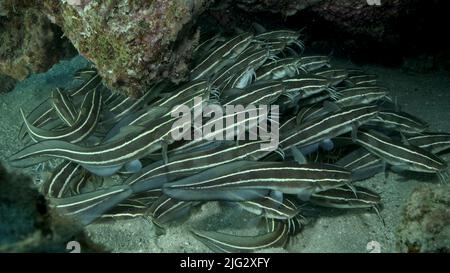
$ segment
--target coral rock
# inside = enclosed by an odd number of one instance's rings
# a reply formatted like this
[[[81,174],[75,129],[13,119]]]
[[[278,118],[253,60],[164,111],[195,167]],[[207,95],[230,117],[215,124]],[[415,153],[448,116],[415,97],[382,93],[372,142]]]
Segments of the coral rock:
[[[200,0],[187,1],[183,0],[132,1],[124,0],[103,1],[95,0],[62,1],[46,0],[44,4],[46,12],[63,30],[65,34],[72,42],[77,50],[88,59],[93,62],[107,85],[111,88],[132,96],[140,96],[155,81],[164,77],[169,78],[175,82],[182,80],[188,72],[187,66],[193,46],[197,41],[197,35],[191,29],[193,18],[206,8],[206,1]]]
[[[406,205],[402,222],[398,230],[399,246],[402,252],[449,252],[450,242],[450,185],[428,185],[419,187],[413,191]]]
[[[19,0],[17,4],[12,1],[5,1],[0,4],[0,74],[5,74],[17,80],[22,80],[32,73],[43,72],[47,70],[61,58],[67,55],[64,42],[60,37],[62,33],[48,19],[48,18],[37,9],[25,5],[21,5]]]

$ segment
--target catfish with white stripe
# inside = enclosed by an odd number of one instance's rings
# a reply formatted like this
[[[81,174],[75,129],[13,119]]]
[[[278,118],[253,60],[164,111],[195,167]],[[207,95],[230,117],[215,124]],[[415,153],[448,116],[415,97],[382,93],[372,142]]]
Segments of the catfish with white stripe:
[[[298,64],[301,60],[298,58],[283,58],[285,59],[275,60],[263,65],[256,71],[256,81],[265,80],[275,80],[291,76],[294,76],[299,73],[299,69]]]
[[[345,168],[324,164],[300,164],[289,162],[263,162],[241,161],[236,161],[218,166],[197,174],[168,184],[164,184],[163,189],[164,193],[175,198],[183,200],[222,200],[235,201],[250,200],[267,195],[268,190],[272,190],[289,194],[296,194],[304,192],[305,190],[326,189],[340,186],[349,182],[351,178],[351,172]]]
[[[45,181],[41,186],[41,191],[46,197],[57,198],[67,197],[74,188],[74,183],[79,182],[75,179],[80,176],[83,171],[82,167],[78,164],[70,161],[65,161],[58,166],[52,173],[51,177]]]
[[[191,79],[193,80],[206,77],[212,74],[222,67],[225,62],[225,58],[230,59],[234,58],[244,50],[250,43],[252,41],[253,35],[249,33],[242,33],[225,42],[218,47],[213,50],[210,54],[194,67],[191,71]]]
[[[363,148],[359,148],[338,160],[335,164],[343,167],[348,169],[352,171],[352,180],[355,181],[363,180],[371,177],[379,173],[386,171],[386,166],[382,159]]]
[[[40,142],[27,147],[10,157],[10,164],[14,166],[29,166],[47,160],[45,157],[52,156],[67,159],[78,163],[98,175],[110,175],[118,171],[124,164],[160,150],[164,142],[169,143],[174,141],[171,136],[171,132],[182,128],[185,124],[180,123],[172,128],[173,123],[175,119],[171,117],[165,117],[153,121],[141,126],[128,126],[122,129],[120,133],[108,141],[99,145],[91,147],[81,146],[58,140],[49,140]],[[191,124],[190,120],[185,123]]]
[[[133,113],[142,108],[151,102],[159,96],[161,92],[161,87],[162,83],[158,83],[153,86],[148,90],[147,90],[145,94],[138,99],[134,100],[130,105],[129,103],[127,107],[124,107],[114,113],[114,117],[103,122],[101,123],[103,124],[107,124],[116,122],[120,120],[125,116],[130,113]]]
[[[346,69],[332,68],[326,68],[320,70],[314,71],[315,75],[324,77],[330,80],[332,86],[336,86],[337,85],[343,81],[348,77],[348,72]]]
[[[64,91],[59,88],[56,88],[52,93],[52,103],[53,107],[61,120],[67,125],[69,126],[73,126],[76,120],[78,115],[74,105],[73,104],[70,98]]]
[[[296,76],[288,78],[283,79],[282,82],[286,89],[285,92],[286,94],[297,97],[297,99],[306,98],[313,95],[320,93],[320,92],[328,90],[331,84],[330,80],[320,76],[305,74],[301,74]]]
[[[88,225],[119,203],[129,197],[132,193],[131,189],[126,185],[117,185],[119,186],[114,186],[69,197],[61,198],[49,198],[49,207],[55,212],[60,215],[76,221],[82,225]]]
[[[256,80],[271,80],[281,79],[287,77],[292,77],[298,74],[302,71],[306,73],[310,72],[325,66],[329,66],[329,57],[325,56],[304,56],[306,57],[295,58],[297,57],[290,58],[286,58],[278,60],[273,61],[262,66],[256,71]]]
[[[287,47],[287,45],[285,41],[274,40],[267,43],[265,45],[269,50],[270,54],[274,55],[278,55],[284,51]]]
[[[384,128],[397,131],[408,134],[412,134],[419,133],[423,132],[428,129],[428,124],[425,122],[407,113],[403,112],[390,111],[386,110],[379,111],[379,119],[370,121],[367,125]]]
[[[287,224],[282,221],[276,221],[273,229],[266,233],[254,236],[240,236],[212,231],[191,230],[191,231],[195,237],[213,251],[216,252],[232,253],[241,252],[249,252],[261,250],[265,248],[284,247],[289,239],[289,232]]]
[[[269,196],[265,196],[260,198],[253,200],[238,202],[238,205],[243,208],[243,209],[259,216],[270,218],[283,220],[290,219],[294,217],[299,213],[300,209],[291,202],[284,198],[283,203]]]
[[[348,77],[345,81],[351,85],[354,86],[364,85],[368,86],[369,85],[373,86],[377,85],[377,77],[376,75],[368,74],[364,74],[360,75],[352,75]]]
[[[314,104],[303,107],[301,109],[297,114],[295,118],[295,124],[299,125],[308,121],[308,120],[315,119],[319,117],[323,117],[330,112],[329,111],[329,110],[324,107],[319,103],[315,104]]]
[[[96,74],[90,78],[83,83],[80,87],[70,90],[68,90],[68,93],[70,97],[81,96],[85,96],[87,93],[96,88],[101,84],[102,80],[99,74]]]
[[[50,99],[46,99],[32,110],[26,117],[26,118],[32,125],[37,127],[41,127],[49,122],[58,118],[58,117]],[[19,133],[18,138],[23,141],[25,137],[28,133],[27,128],[24,122],[23,122],[20,129]]]
[[[353,189],[343,186],[344,187],[335,188],[316,192],[311,195],[309,202],[315,205],[326,207],[336,208],[341,209],[351,209],[372,208],[376,208],[380,205],[381,201],[380,195],[373,191],[367,188],[359,186],[353,186]]]
[[[195,61],[199,59],[199,58],[203,59],[207,56],[204,56],[209,53],[214,47],[217,43],[226,41],[224,40],[226,39],[218,34],[215,35],[203,41],[197,46],[195,47],[193,51],[193,55],[194,57],[192,58],[195,65]]]
[[[235,75],[244,69],[245,70],[251,68],[255,70],[260,66],[268,59],[270,55],[268,49],[257,48],[245,55],[241,54],[235,62],[225,67],[218,71],[211,82],[211,85],[219,88],[227,85],[227,83],[235,78],[240,79]],[[231,88],[236,87],[236,82],[231,84],[226,88]]]
[[[331,99],[330,93],[326,92],[323,92],[316,95],[309,97],[305,99],[300,100],[298,104],[301,107],[299,108],[304,107],[315,104],[322,103],[322,104],[326,101]]]
[[[367,131],[359,131],[357,135],[356,142],[372,153],[378,156],[388,163],[392,165],[398,169],[429,173],[437,173],[440,177],[447,167],[447,163],[442,159],[426,150],[416,146],[410,145],[395,141],[384,135],[373,130]]]
[[[251,104],[254,105],[267,105],[272,103],[279,97],[281,93],[285,91],[283,84],[277,81],[268,81],[264,82],[253,84],[248,87],[237,96],[227,98],[226,100],[222,101],[222,106],[233,105],[242,105],[246,106]]]
[[[175,199],[163,194],[154,202],[147,212],[152,218],[153,223],[157,225],[158,227],[163,228],[164,225],[174,220],[178,220],[184,216],[188,215],[193,207],[199,204],[199,202],[185,201]]]
[[[234,140],[236,136],[241,136],[252,129],[255,129],[260,123],[260,122],[268,119],[270,120],[269,114],[262,111],[255,111],[258,112],[254,114],[250,111],[246,111],[246,109],[240,110],[236,109],[230,113],[225,112],[224,116],[220,117],[220,119],[216,120],[213,118],[209,118],[204,120],[201,128],[194,128],[203,130],[204,127],[214,128],[216,122],[222,122],[223,125],[222,128],[216,128],[202,135],[202,138],[198,138],[191,140],[193,141],[186,142],[182,145],[174,149],[173,151],[177,151],[198,145],[200,143],[204,140],[227,140],[232,139]],[[265,98],[256,97],[256,104],[261,99]],[[230,123],[226,122],[226,121],[233,118],[234,122]],[[258,131],[261,132],[262,128],[258,128]],[[239,119],[240,116],[243,119]]]
[[[101,108],[102,95],[98,89],[95,89],[94,91],[87,94],[82,103],[80,112],[75,122],[72,126],[57,130],[47,130],[36,127],[28,122],[21,108],[21,113],[31,138],[36,141],[47,140],[63,140],[72,143],[80,142],[90,135],[96,126],[99,116]]]
[[[340,106],[348,106],[362,104],[369,104],[375,101],[380,100],[384,98],[390,100],[388,96],[388,91],[384,88],[376,86],[360,86],[344,89],[339,91],[340,98],[334,102]]]
[[[210,84],[205,80],[196,80],[188,83],[184,84],[173,91],[169,94],[171,95],[166,98],[162,98],[152,104],[160,107],[164,107],[171,108],[180,104],[186,103],[184,102],[196,96],[200,96],[205,93],[209,93],[210,89]]]
[[[146,212],[149,208],[148,204],[143,203],[131,197],[119,203],[105,213],[101,215],[100,219],[127,219],[139,217],[145,217]]]
[[[330,58],[329,56],[317,55],[314,55],[310,56],[305,56],[300,58],[300,62],[298,64],[300,69],[306,73],[315,71],[321,68],[326,67],[330,68]]]
[[[163,100],[155,102],[150,106],[142,109],[136,112],[131,113],[120,121],[115,125],[116,128],[124,126],[123,124],[130,125],[141,125],[155,120],[159,118],[169,118],[172,113],[176,113],[179,107],[187,106],[192,109],[210,101],[210,96],[213,91],[206,82],[203,82],[192,89],[190,88],[179,90],[180,93],[175,94],[166,100],[162,99]],[[196,97],[203,99],[196,104]],[[193,119],[195,119],[196,110],[194,113]],[[180,94],[185,92],[184,96]],[[118,123],[123,123],[122,126]]]
[[[163,194],[161,189],[155,189],[131,195],[127,199],[122,201],[116,205],[112,206],[113,207],[101,216],[102,219],[116,219],[118,218],[123,219],[139,217],[144,217],[148,215],[148,212],[151,207]]]
[[[434,154],[442,153],[450,148],[450,133],[431,133],[427,132],[420,135],[409,137],[407,140],[409,144],[421,147],[432,152]]]
[[[293,44],[297,45],[303,52],[305,46],[304,46],[303,42],[299,39],[301,33],[301,29],[300,31],[286,30],[274,30],[276,31],[271,31],[262,33],[255,36],[255,40],[262,41],[270,46],[274,43],[279,42],[277,43],[282,43],[286,46]]]
[[[138,192],[161,187],[165,183],[179,179],[202,171],[206,169],[221,165],[230,162],[238,160],[258,160],[271,152],[264,149],[265,141],[246,141],[240,142],[238,146],[233,142],[224,143],[220,146],[209,149],[181,154],[170,158],[170,162],[166,163],[162,160],[151,164],[143,168],[138,172],[126,179],[124,183],[131,185],[134,192]]]
[[[312,119],[300,125],[289,132],[281,134],[280,143],[284,150],[290,149],[290,147],[295,146],[302,147],[352,131],[355,131],[356,127],[376,117],[378,113],[378,107],[371,105],[358,105],[354,106],[341,108],[338,110],[329,114],[328,116]]]
[[[74,79],[85,80],[87,80],[94,76],[96,73],[97,75],[97,71],[94,66],[91,66],[77,70],[74,74]]]

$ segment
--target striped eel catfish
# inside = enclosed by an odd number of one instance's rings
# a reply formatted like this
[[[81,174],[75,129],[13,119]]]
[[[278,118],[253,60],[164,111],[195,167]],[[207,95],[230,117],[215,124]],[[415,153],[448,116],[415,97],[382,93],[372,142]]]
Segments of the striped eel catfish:
[[[299,104],[300,108],[315,104],[322,103],[322,105],[325,101],[329,101],[330,97],[330,93],[326,92],[327,93],[323,92],[316,95],[300,100],[298,104]]]
[[[331,84],[330,80],[326,78],[320,76],[304,74],[300,74],[293,77],[283,79],[282,82],[286,89],[284,94],[289,95],[298,99],[306,98],[324,91],[328,90]]]
[[[325,68],[314,72],[315,75],[319,76],[324,77],[330,80],[332,86],[336,86],[337,85],[343,81],[348,77],[348,72],[346,69],[332,68]]]
[[[237,202],[239,206],[243,208],[243,209],[259,216],[263,216],[263,217],[283,220],[290,219],[296,216],[300,211],[299,207],[294,204],[293,202],[286,198],[281,202],[269,196],[265,196],[257,199],[239,202]]]
[[[350,131],[355,131],[357,126],[363,124],[369,120],[375,118],[378,113],[378,107],[371,105],[355,105],[357,106],[344,107],[337,111],[331,113],[327,116],[322,118],[322,117],[310,120],[300,125],[289,132],[281,135],[280,144],[285,151],[293,146],[301,147],[305,146],[346,133]]]
[[[270,152],[263,149],[265,141],[246,141],[240,142],[238,146],[234,142],[224,143],[220,146],[211,149],[201,150],[173,156],[167,164],[162,161],[155,162],[143,168],[138,172],[132,175],[123,182],[130,185],[135,193],[161,187],[165,183],[179,179],[202,171],[206,169],[221,165],[230,162],[240,160],[258,160]]]
[[[162,196],[162,189],[154,189],[151,190],[131,195],[126,199],[117,204],[118,205],[111,204],[111,209],[107,210],[107,212],[101,215],[100,219],[125,219],[139,217],[145,217],[148,213],[149,208]]]
[[[212,231],[191,230],[192,234],[201,242],[213,251],[216,252],[232,253],[241,252],[250,252],[273,247],[284,247],[288,241],[289,237],[289,232],[288,225],[282,221],[276,221],[273,229],[266,233],[254,236],[240,236]]]
[[[340,106],[348,106],[360,104],[369,104],[375,101],[380,100],[384,98],[389,100],[387,89],[376,86],[358,86],[344,89],[339,91],[339,94],[342,96],[334,102]]]
[[[367,131],[359,131],[357,135],[356,142],[372,153],[378,156],[388,163],[401,170],[406,170],[429,173],[436,173],[442,179],[442,174],[447,167],[447,163],[442,159],[426,150],[416,146],[405,144],[395,141],[384,135],[373,130]]]
[[[440,153],[450,149],[450,134],[446,133],[430,133],[428,132],[423,134],[410,137],[407,140],[408,143],[412,145],[418,146],[422,148],[430,151],[434,154]]]
[[[110,106],[114,100],[115,101],[119,96],[120,98],[121,94],[114,92],[110,92],[106,97],[104,101],[104,103],[106,106]]]
[[[226,89],[236,87],[239,81],[240,77],[235,77],[236,74],[240,74],[239,71],[246,70],[250,67],[255,70],[265,62],[270,56],[268,49],[259,48],[255,48],[250,52],[244,52],[237,58],[236,62],[224,67],[215,74],[213,80],[211,81],[211,85],[219,88],[227,85],[229,81],[234,81]],[[234,77],[237,80],[233,80]]]
[[[285,90],[283,84],[279,82],[275,81],[268,81],[251,85],[242,91],[239,95],[232,97],[227,98],[227,99],[221,102],[222,106],[233,105],[241,105],[245,106],[250,105],[259,105],[261,104],[265,105],[273,103]]]
[[[299,125],[304,123],[308,121],[308,120],[315,119],[320,117],[324,117],[325,115],[329,113],[329,109],[326,108],[328,107],[324,107],[319,103],[315,104],[314,104],[303,107],[297,114],[295,117],[295,124]]]
[[[118,115],[127,109],[128,109],[138,101],[130,97],[125,97],[119,96],[115,101],[111,102],[108,106],[109,107],[108,111],[112,113],[114,116]]]
[[[379,119],[370,121],[367,125],[371,126],[380,127],[388,129],[403,132],[401,133],[411,134],[424,132],[428,128],[428,124],[421,120],[411,115],[404,112],[400,112],[384,110],[379,111]]]
[[[55,140],[47,140],[29,146],[10,157],[10,162],[12,166],[29,166],[46,160],[45,156],[53,156],[77,162],[90,171],[98,175],[103,176],[110,175],[116,172],[125,164],[146,155],[160,150],[164,142],[169,143],[174,141],[171,137],[171,133],[185,126],[184,122],[172,127],[174,120],[172,117],[164,117],[147,123],[142,126],[128,126],[122,129],[120,133],[108,141],[99,145],[91,147],[80,146],[63,141]],[[186,121],[190,124],[190,120]]]
[[[279,129],[280,132],[284,132],[292,130],[296,125],[296,116],[293,116],[288,119],[283,121],[282,121],[280,126]]]
[[[195,80],[181,86],[173,91],[169,97],[160,99],[152,104],[160,107],[164,107],[171,108],[179,104],[182,104],[186,102],[186,100],[190,99],[196,96],[199,96],[210,91],[210,84],[205,80]]]
[[[191,79],[194,80],[205,77],[212,74],[218,70],[224,63],[225,58],[231,59],[235,57],[241,53],[250,43],[252,41],[253,35],[249,33],[243,33],[236,36],[225,42],[218,47],[214,49],[210,54],[199,63],[191,70]]]
[[[190,212],[193,207],[199,204],[199,202],[187,201],[179,200],[175,199],[163,194],[153,203],[148,210],[147,214],[151,216],[153,223],[158,227],[163,229],[163,226],[172,221],[176,220],[180,220],[183,216],[187,216]]]
[[[49,140],[63,140],[72,143],[76,143],[82,141],[92,133],[97,123],[100,113],[102,101],[102,96],[97,87],[96,89],[86,95],[81,106],[81,109],[76,120],[72,126],[57,130],[46,130],[34,126],[27,121],[22,109],[20,110],[26,126],[31,137],[34,141]]]
[[[102,80],[99,74],[96,74],[82,84],[81,86],[72,90],[68,90],[68,93],[70,97],[81,96],[85,96],[87,93],[96,88],[101,84]]]
[[[267,119],[272,121],[272,117],[268,117],[268,113],[264,113],[260,111],[250,113],[244,109],[236,109],[231,113],[225,112],[224,116],[215,119],[215,117],[207,119],[203,123],[201,128],[196,128],[194,123],[194,130],[198,130],[202,132],[201,138],[196,138],[173,150],[177,151],[198,145],[204,141],[229,140],[240,140],[240,137],[245,136],[245,133],[252,129],[258,129],[259,133],[263,131],[261,127],[258,127],[258,123]],[[221,123],[221,127],[216,126],[217,123]],[[228,120],[231,120],[235,122],[228,123]]]
[[[361,74],[363,75],[350,75],[345,81],[351,85],[353,86],[366,85],[366,86],[369,85],[373,86],[377,84],[377,76],[375,75]]]
[[[49,179],[45,180],[41,187],[40,191],[47,197],[56,198],[60,198],[69,196],[71,191],[75,191],[78,189],[76,187],[78,183],[82,178],[80,176],[83,171],[82,167],[78,164],[70,161],[65,161],[58,166],[53,172],[51,177]]]
[[[355,181],[369,178],[378,173],[386,171],[386,166],[382,159],[363,148],[359,148],[337,161],[335,164],[343,167],[352,170],[352,179]],[[450,138],[449,134],[443,133],[426,133],[426,135],[420,135],[411,137],[406,140],[408,144],[416,146],[431,151],[434,155],[450,148]]]
[[[202,81],[187,85],[177,90],[179,92],[168,98],[168,102],[164,100],[155,102],[151,105],[140,110],[139,111],[130,113],[122,118],[111,130],[116,130],[126,125],[141,125],[152,121],[161,117],[166,118],[170,118],[172,113],[176,113],[181,106],[189,106],[192,110],[210,101],[210,95],[213,91],[207,83],[208,82],[200,80]],[[196,98],[200,96],[202,100],[196,104]],[[193,110],[193,120],[196,117],[197,113]]]
[[[78,114],[71,100],[68,95],[59,88],[57,88],[52,92],[51,99],[53,107],[61,120],[67,125],[69,126],[73,126],[77,119]]]
[[[152,204],[163,195],[162,189],[160,188],[156,189],[154,189],[146,191],[139,193],[134,194],[129,198],[138,201],[145,204]]]
[[[276,60],[263,65],[256,71],[256,81],[265,80],[275,80],[290,76],[294,76],[299,73],[298,63],[300,62],[300,58],[284,58],[286,59]]]
[[[271,80],[281,79],[287,77],[292,77],[298,74],[302,71],[305,73],[311,72],[318,69],[329,65],[330,58],[326,56],[307,56],[299,58],[297,57],[286,58],[278,60],[273,61],[262,66],[256,71],[256,80]]]
[[[284,41],[276,40],[272,40],[274,41],[270,41],[270,42],[267,46],[269,50],[270,54],[274,55],[278,55],[283,54],[283,50],[284,51],[288,48],[286,42]]]
[[[194,56],[194,61],[198,59],[199,58],[203,59],[205,56],[217,43],[226,41],[225,40],[225,38],[220,36],[219,34],[215,34],[215,35],[207,39],[206,39],[194,48],[193,52]]]
[[[32,125],[37,127],[41,127],[53,120],[54,120],[58,117],[56,112],[54,108],[52,107],[52,103],[50,99],[46,99],[31,111],[26,117],[26,118]],[[24,122],[23,122],[20,129],[18,137],[23,142],[28,133],[27,128]]]
[[[116,205],[111,209],[104,213],[99,217],[102,219],[126,219],[140,217],[144,217],[146,212],[148,209],[148,205],[132,199],[128,199],[124,201],[123,201]]]
[[[288,233],[290,236],[294,236],[298,234],[299,232],[303,230],[304,226],[308,223],[308,221],[305,217],[300,214],[298,214],[292,218],[288,219],[287,222],[288,229]]]
[[[74,79],[85,80],[87,80],[94,76],[96,73],[97,75],[97,69],[96,71],[95,67],[85,67],[87,68],[83,68],[76,71],[74,75]]]
[[[351,179],[351,172],[343,168],[331,165],[323,164],[300,164],[288,162],[263,162],[241,161],[236,161],[218,166],[192,176],[170,183],[164,184],[163,189],[164,193],[174,198],[182,200],[216,200],[235,201],[252,200],[266,195],[269,190],[290,194],[297,194],[309,190],[333,188],[348,183]]]
[[[298,64],[300,71],[302,71],[306,73],[312,72],[318,69],[325,67],[330,67],[330,57],[328,56],[317,55],[313,56],[304,56],[300,58],[300,62]]]
[[[58,116],[51,100],[47,98],[47,100],[38,105],[27,117],[27,119],[32,126],[41,127],[53,120]],[[96,74],[86,81],[79,87],[72,90],[67,91],[68,97],[73,97],[84,96],[90,91],[96,88],[101,82],[101,78]],[[23,123],[19,133],[19,139],[23,140],[27,133],[25,123]]]
[[[303,51],[305,46],[304,46],[303,42],[299,39],[301,32],[301,30],[297,31],[287,30],[274,30],[276,31],[271,31],[262,33],[255,36],[255,40],[264,42],[265,43],[270,47],[273,43],[277,42],[281,42],[282,43],[286,46],[293,44],[297,45]]]
[[[370,189],[359,186],[354,186],[354,190],[347,187],[341,187],[330,189],[323,191],[319,191],[312,194],[309,202],[315,205],[334,208],[343,209],[373,208],[377,210],[377,214],[378,212],[377,207],[380,205],[381,201],[380,195]]]
[[[128,198],[132,193],[131,189],[126,185],[119,185],[107,188],[89,192],[69,197],[61,198],[49,198],[49,207],[58,214],[67,217],[84,226],[89,224],[100,217],[103,214],[122,201]]]
[[[157,83],[148,90],[144,95],[128,104],[126,107],[121,108],[121,109],[114,112],[114,117],[110,119],[104,121],[100,124],[108,124],[116,122],[120,120],[128,114],[130,113],[134,113],[139,109],[143,108],[146,106],[159,96],[162,90],[160,90],[164,87],[164,83]],[[111,111],[111,109],[107,110]]]
[[[352,171],[352,180],[355,181],[366,179],[371,177],[381,172],[384,172],[386,169],[382,159],[363,148],[360,148],[347,155],[342,158],[335,163],[336,165],[341,166]]]

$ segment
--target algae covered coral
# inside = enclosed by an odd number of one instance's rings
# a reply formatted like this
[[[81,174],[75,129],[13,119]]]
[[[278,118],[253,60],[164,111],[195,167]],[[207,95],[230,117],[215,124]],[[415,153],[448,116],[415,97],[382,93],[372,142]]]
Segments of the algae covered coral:
[[[208,6],[208,1],[147,1],[133,2],[120,1],[56,1],[45,1],[44,6],[54,22],[59,25],[78,51],[92,61],[109,87],[122,91],[126,94],[136,97],[142,95],[155,79],[167,77],[179,82],[187,73],[187,62],[191,55],[193,46],[197,41],[195,34],[195,29],[191,29],[193,19]]]

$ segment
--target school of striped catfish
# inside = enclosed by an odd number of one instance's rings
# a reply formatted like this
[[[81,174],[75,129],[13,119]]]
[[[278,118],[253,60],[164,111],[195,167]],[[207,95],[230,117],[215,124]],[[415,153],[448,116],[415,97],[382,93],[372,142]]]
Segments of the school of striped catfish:
[[[367,74],[360,70],[331,67],[329,56],[303,54],[305,48],[300,31],[277,30],[258,33],[243,32],[231,37],[216,35],[203,40],[195,49],[189,81],[176,85],[164,80],[156,83],[139,98],[130,98],[107,89],[94,68],[90,67],[77,71],[74,78],[82,82],[77,88],[68,90],[58,88],[52,91],[51,96],[29,113],[20,112],[24,121],[18,137],[26,146],[8,159],[13,167],[33,167],[40,170],[56,160],[58,165],[51,168],[51,175],[44,179],[40,189],[47,199],[53,211],[82,225],[119,218],[146,217],[161,229],[194,213],[198,207],[207,202],[216,201],[256,215],[267,223],[257,236],[243,236],[208,230],[192,230],[192,235],[215,252],[249,252],[271,247],[284,247],[308,222],[301,211],[304,204],[348,210],[371,210],[379,215],[382,203],[380,194],[357,183],[379,173],[408,171],[435,174],[441,183],[447,180],[447,164],[439,155],[450,148],[450,134],[430,132],[426,123],[402,110],[386,89],[379,84],[375,75]],[[279,145],[275,151],[261,148],[265,140],[173,140],[171,132],[193,124],[185,123],[174,125],[177,118],[170,114],[172,109],[181,105],[196,108],[195,97],[201,97],[204,103],[224,107],[231,104],[252,105],[279,105],[279,121],[268,118],[269,129],[279,127]],[[101,183],[112,177],[119,178],[117,183]],[[203,117],[205,125],[212,117]]]

